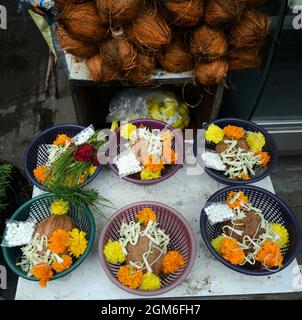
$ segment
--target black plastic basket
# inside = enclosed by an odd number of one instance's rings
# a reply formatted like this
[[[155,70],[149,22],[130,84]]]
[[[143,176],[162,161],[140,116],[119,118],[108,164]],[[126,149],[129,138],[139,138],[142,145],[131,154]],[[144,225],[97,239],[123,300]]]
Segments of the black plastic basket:
[[[71,137],[75,136],[86,127],[74,124],[65,124],[61,125],[54,126],[42,132],[36,136],[28,147],[25,153],[24,158],[24,169],[27,177],[31,182],[33,184],[42,190],[49,191],[47,187],[36,180],[34,176],[33,171],[38,165],[43,165],[47,162],[48,154],[46,144],[52,144],[56,138],[58,134],[65,134]],[[95,173],[84,182],[81,186],[82,187],[86,185],[92,181],[98,174],[102,167],[99,165]],[[37,158],[39,153],[39,159]]]
[[[275,168],[277,164],[278,160],[278,149],[276,144],[274,140],[270,134],[264,129],[260,126],[252,122],[244,120],[233,118],[225,118],[223,119],[216,120],[207,124],[204,129],[206,130],[210,124],[214,124],[222,128],[228,125],[232,125],[242,127],[245,131],[260,132],[265,136],[266,142],[265,146],[263,147],[263,151],[267,152],[271,155],[271,159],[268,165],[264,167],[257,167],[255,171],[255,175],[249,180],[233,180],[225,176],[223,171],[217,171],[217,170],[205,167],[205,170],[209,176],[220,183],[227,185],[244,185],[257,182],[263,179],[271,174]],[[204,166],[202,161],[200,152],[201,148],[198,142],[198,135],[195,136],[193,147],[194,154],[201,166]],[[211,143],[205,142],[205,148],[215,150],[215,145]]]
[[[289,243],[281,252],[284,258],[282,268],[270,271],[258,264],[252,266],[248,264],[241,266],[233,265],[227,261],[215,251],[210,242],[222,233],[223,223],[219,223],[212,226],[209,222],[206,213],[204,209],[202,210],[200,218],[200,224],[201,234],[206,245],[209,250],[221,263],[234,270],[247,275],[262,276],[272,274],[284,269],[296,258],[301,246],[301,230],[297,219],[289,207],[278,197],[272,193],[264,189],[253,186],[230,186],[222,189],[218,191],[209,198],[205,206],[206,206],[214,202],[226,202],[228,194],[234,191],[236,192],[241,191],[249,197],[249,201],[253,206],[262,210],[265,218],[268,222],[278,223],[287,228],[289,235]]]

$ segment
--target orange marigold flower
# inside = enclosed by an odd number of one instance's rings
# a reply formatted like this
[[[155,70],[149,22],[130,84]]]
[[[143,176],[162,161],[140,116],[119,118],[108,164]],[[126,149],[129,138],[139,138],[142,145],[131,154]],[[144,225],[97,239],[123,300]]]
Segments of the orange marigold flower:
[[[226,237],[222,239],[220,249],[222,255],[224,259],[230,262],[231,264],[236,265],[240,264],[244,261],[245,255],[243,249],[241,249],[238,245],[237,241],[235,239],[227,238]]]
[[[260,157],[260,161],[262,166],[266,166],[270,161],[271,157],[270,156],[267,152],[256,152],[255,155],[259,155]]]
[[[47,168],[48,169],[46,165],[42,165],[40,166],[39,166],[35,169],[33,171],[34,177],[35,175],[36,180],[42,183],[44,183],[46,180],[48,176],[47,172]]]
[[[240,178],[245,181],[250,180],[250,176],[248,174],[244,173],[242,174],[241,174]]]
[[[177,157],[177,156],[174,150],[172,149],[168,150],[163,149],[163,156],[167,164],[175,165],[174,164],[176,163]]]
[[[118,272],[118,279],[121,284],[125,286],[127,286],[133,289],[135,289],[139,287],[143,281],[143,272],[133,267],[134,266],[127,265],[121,266]]]
[[[177,251],[170,251],[163,257],[162,268],[163,272],[166,274],[172,273],[178,271],[179,268],[184,265],[185,262],[181,254]]]
[[[62,263],[55,261],[51,264],[51,266],[56,272],[61,272],[69,268],[72,264],[72,258],[68,255],[64,254],[60,257],[64,260],[63,261]]]
[[[85,181],[86,180],[84,175],[81,175],[79,179],[79,185],[83,184]]]
[[[240,208],[242,207],[242,202],[244,203],[248,203],[249,199],[248,198],[244,193],[240,191],[241,192],[230,192],[228,196],[227,201],[228,205],[231,209]],[[237,197],[235,201],[234,198],[236,197]]]
[[[68,246],[69,236],[68,232],[64,230],[60,229],[58,229],[54,231],[49,239],[48,244],[48,248],[54,253],[59,254],[63,254],[66,250]]]
[[[257,255],[256,260],[260,262],[263,266],[268,267],[282,267],[283,257],[277,244],[278,243],[268,242],[270,241],[265,241],[262,245],[261,249],[260,250]]]
[[[53,144],[58,146],[61,145],[65,146],[67,144],[65,143],[69,143],[73,140],[71,138],[64,134],[59,134],[54,141]]]
[[[40,263],[35,265],[34,265],[31,271],[33,276],[40,281],[39,282],[39,283],[41,287],[46,287],[47,283],[53,276],[53,272],[51,268],[48,264],[44,263]]]
[[[236,126],[229,125],[225,127],[224,126],[223,132],[224,130],[224,133],[227,138],[239,140],[241,138],[245,135],[245,132],[243,128]]]
[[[154,172],[159,172],[164,168],[164,164],[162,159],[157,159],[151,155],[148,155],[147,159],[145,161],[144,165],[149,171]]]
[[[144,208],[137,213],[136,218],[140,223],[144,224],[148,224],[149,221],[156,221],[157,217],[155,212],[150,208]]]

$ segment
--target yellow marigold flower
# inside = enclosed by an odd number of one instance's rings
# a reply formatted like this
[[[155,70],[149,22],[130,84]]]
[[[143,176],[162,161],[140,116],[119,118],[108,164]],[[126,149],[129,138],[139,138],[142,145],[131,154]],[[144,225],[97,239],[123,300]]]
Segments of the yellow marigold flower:
[[[273,243],[266,240],[263,244],[256,257],[256,260],[260,262],[264,267],[280,267],[282,266],[283,258],[277,243]]]
[[[261,152],[263,147],[264,147],[266,142],[265,139],[264,135],[260,132],[248,132],[245,139],[249,147],[251,152]]]
[[[59,261],[54,261],[51,265],[52,269],[53,269],[57,272],[63,272],[65,270],[69,269],[72,264],[72,258],[68,255],[64,254],[60,257],[64,260],[63,261],[62,263],[57,262]]]
[[[103,252],[105,257],[108,262],[115,264],[119,264],[124,262],[126,258],[121,245],[119,242],[120,241],[112,241],[110,238],[109,240],[105,246]]]
[[[143,280],[143,272],[138,270],[132,266],[128,265],[124,265],[126,266],[121,266],[118,272],[118,279],[120,283],[133,289],[134,289],[138,288],[141,284]]]
[[[51,268],[48,264],[44,263],[40,263],[35,265],[34,265],[31,271],[33,276],[37,279],[40,280],[39,283],[41,287],[46,287],[47,283],[53,276],[53,272]]]
[[[48,244],[48,248],[54,253],[59,254],[63,254],[66,250],[68,246],[69,236],[68,232],[64,230],[60,229],[58,229],[54,231],[49,239]]]
[[[146,272],[143,277],[143,281],[140,287],[140,289],[145,290],[159,290],[161,286],[160,278],[155,274],[151,272]]]
[[[155,212],[150,208],[144,208],[137,213],[136,218],[140,223],[144,224],[148,224],[149,221],[156,221],[157,217]]]
[[[245,257],[244,251],[239,246],[236,240],[234,239],[224,237],[224,239],[222,239],[220,248],[223,258],[231,263],[231,264],[236,265],[240,264],[244,261]]]
[[[184,265],[185,262],[181,254],[177,251],[170,251],[164,256],[162,264],[162,269],[165,274],[173,273],[177,271],[178,271],[179,268]]]
[[[124,138],[125,139],[130,140],[136,131],[136,126],[130,123],[125,124],[127,125],[122,126],[120,133],[120,136]]]
[[[244,136],[245,134],[245,132],[243,128],[236,126],[229,125],[225,127],[224,127],[223,131],[224,131],[225,136],[230,139],[234,139],[238,140]]]
[[[140,173],[141,180],[149,180],[156,179],[161,177],[161,172],[153,172],[148,169],[149,168],[144,168]]]
[[[69,206],[68,202],[61,199],[54,201],[51,205],[51,206],[50,210],[53,215],[62,215],[67,214],[69,210]]]
[[[89,176],[95,175],[93,174],[96,172],[97,166],[91,165],[88,170],[88,172]]]
[[[214,249],[217,253],[221,254],[221,243],[224,238],[223,236],[219,236],[217,237],[211,241],[211,244]]]
[[[217,144],[223,140],[224,136],[224,130],[217,126],[218,125],[212,124],[207,128],[207,129],[205,133],[205,137],[206,141],[211,142],[215,142],[213,143]]]
[[[71,142],[72,140],[71,138],[64,134],[59,134],[54,141],[53,144],[58,146],[62,145],[65,146],[66,144]]]
[[[85,251],[87,247],[88,242],[86,238],[86,234],[84,231],[80,231],[79,229],[74,228],[73,230],[69,232],[68,249],[69,253],[73,256],[77,258],[79,258]]]
[[[269,226],[269,231],[272,235],[274,238],[274,242],[276,242],[280,249],[282,249],[286,247],[288,243],[289,239],[289,235],[287,229],[282,225],[278,223],[271,223]]]
[[[44,183],[46,180],[48,176],[47,171],[47,166],[45,165],[40,165],[42,166],[38,166],[35,170],[34,168],[33,173],[37,181],[41,182],[39,183]]]
[[[230,192],[228,195],[227,201],[228,205],[231,209],[240,208],[242,207],[242,202],[244,203],[248,203],[249,199],[248,198],[244,193],[240,191],[239,193],[237,192]],[[234,201],[235,196],[237,196],[237,199]]]

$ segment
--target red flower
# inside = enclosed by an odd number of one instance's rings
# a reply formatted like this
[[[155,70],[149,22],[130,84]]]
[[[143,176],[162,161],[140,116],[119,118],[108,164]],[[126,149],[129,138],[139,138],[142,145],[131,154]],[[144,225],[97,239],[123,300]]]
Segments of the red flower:
[[[94,153],[93,152],[94,150],[94,146],[92,145],[80,145],[76,151],[75,151],[73,155],[74,157],[77,161],[92,161],[94,157]]]
[[[100,163],[98,159],[97,155],[95,155],[93,161],[93,165],[97,167],[101,164]]]

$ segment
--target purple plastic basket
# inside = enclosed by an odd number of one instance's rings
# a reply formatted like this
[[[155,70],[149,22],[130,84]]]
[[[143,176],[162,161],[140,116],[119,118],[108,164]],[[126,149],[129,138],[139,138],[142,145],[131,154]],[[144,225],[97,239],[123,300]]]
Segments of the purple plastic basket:
[[[278,269],[269,271],[259,264],[252,266],[248,264],[244,266],[239,266],[233,265],[227,261],[215,251],[210,242],[222,233],[223,223],[219,223],[212,226],[209,222],[204,209],[202,210],[200,218],[200,224],[201,234],[206,245],[210,252],[222,263],[227,267],[243,274],[258,276],[270,275],[284,269],[296,258],[301,246],[301,230],[297,219],[288,206],[278,197],[272,193],[264,189],[253,186],[230,186],[222,189],[213,194],[208,200],[205,206],[206,206],[214,202],[225,202],[229,193],[235,191],[235,192],[242,191],[249,197],[249,201],[253,206],[262,210],[265,218],[270,222],[281,224],[287,228],[289,235],[289,243],[281,252],[284,258],[283,262],[283,266],[279,271]]]
[[[101,264],[110,280],[120,288],[132,294],[143,296],[150,296],[159,295],[169,291],[176,287],[187,277],[191,270],[195,259],[196,248],[194,235],[188,223],[181,214],[172,208],[162,203],[145,201],[131,204],[120,209],[112,216],[103,229],[99,238],[98,251]],[[185,261],[185,265],[180,268],[177,272],[169,275],[161,275],[161,282],[162,286],[160,290],[149,291],[145,291],[138,289],[132,289],[123,285],[118,281],[117,276],[119,266],[107,262],[104,257],[103,252],[104,245],[111,239],[114,241],[118,240],[120,227],[123,221],[129,222],[134,220],[137,213],[145,207],[151,208],[157,214],[157,218],[160,228],[164,229],[171,239],[168,250],[176,250],[180,252]]]
[[[233,180],[225,176],[224,172],[205,167],[205,170],[209,176],[220,183],[227,185],[245,185],[249,184],[254,183],[263,179],[272,173],[276,166],[278,161],[278,149],[276,144],[274,140],[270,134],[264,129],[260,126],[252,122],[244,120],[233,118],[225,118],[212,121],[205,126],[205,131],[209,125],[214,124],[222,128],[228,125],[232,125],[241,127],[247,131],[257,132],[259,131],[265,136],[266,142],[265,146],[263,147],[263,151],[268,152],[271,157],[270,163],[264,167],[260,167],[256,168],[254,176],[249,180],[244,181],[242,180]],[[197,139],[198,138],[196,135],[194,142],[193,148],[194,154],[201,166],[203,165],[201,158],[200,152],[198,152],[199,147]],[[205,148],[215,150],[215,145],[207,142],[206,141]]]
[[[149,180],[140,180],[138,174],[135,174],[123,177],[121,178],[127,181],[140,185],[149,185],[158,183],[167,179],[175,174],[182,166],[182,164],[176,164],[174,165],[167,165],[162,171],[162,175],[160,178]],[[152,129],[158,129],[162,130],[165,128],[173,131],[174,137],[178,136],[178,141],[183,141],[183,139],[179,132],[170,125],[164,122],[158,120],[148,119],[137,119],[129,122],[137,126],[141,125],[147,128]],[[119,145],[121,137],[120,136],[120,132],[121,128],[120,127],[115,131],[118,144],[117,147],[116,154],[118,154],[120,150],[120,146]],[[118,169],[115,164],[110,163],[113,161],[110,161],[109,165],[111,169],[115,174],[119,176]],[[114,143],[111,142],[113,141],[112,136],[109,139],[109,144],[111,148],[114,148]]]
[[[47,150],[45,145],[50,144],[55,140],[58,134],[65,134],[71,137],[75,136],[86,127],[74,124],[62,124],[64,125],[59,125],[49,128],[35,136],[33,140],[26,150],[24,157],[24,169],[27,177],[32,184],[45,191],[50,191],[47,187],[36,180],[34,176],[33,171],[38,165],[42,165],[46,163],[48,155]],[[80,186],[83,187],[89,183],[97,176],[101,169],[101,166],[98,166],[96,172]],[[38,162],[38,152],[40,161]]]

